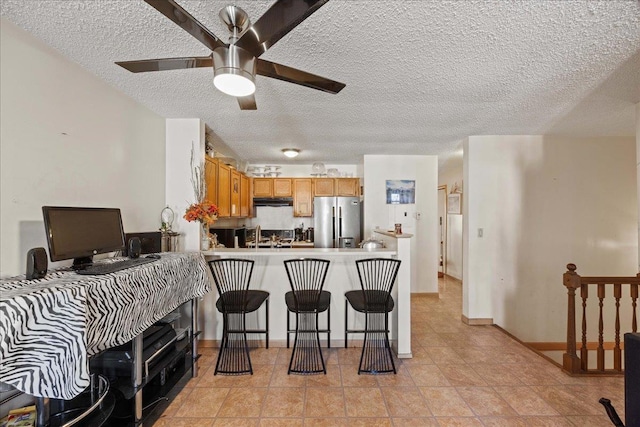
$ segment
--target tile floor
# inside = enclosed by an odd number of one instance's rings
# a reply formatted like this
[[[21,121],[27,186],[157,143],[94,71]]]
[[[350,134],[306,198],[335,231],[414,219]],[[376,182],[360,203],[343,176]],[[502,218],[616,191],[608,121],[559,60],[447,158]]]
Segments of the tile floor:
[[[610,398],[624,421],[624,377],[590,378],[574,378],[562,373],[560,369],[491,326],[467,326],[461,323],[461,282],[440,278],[440,297],[416,296],[412,297],[412,359],[397,360],[398,375],[357,375],[360,348],[323,349],[327,362],[327,375],[286,375],[290,352],[287,348],[252,349],[253,376],[213,376],[216,357],[216,349],[202,349],[199,378],[191,379],[155,424],[156,427],[273,426],[612,426],[597,399],[604,397]]]

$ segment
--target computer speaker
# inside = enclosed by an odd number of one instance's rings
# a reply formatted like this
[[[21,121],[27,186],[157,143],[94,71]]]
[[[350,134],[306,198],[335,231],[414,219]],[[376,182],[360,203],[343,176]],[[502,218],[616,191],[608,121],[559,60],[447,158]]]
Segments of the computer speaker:
[[[44,278],[46,275],[48,267],[47,255],[45,249],[41,247],[30,249],[27,254],[26,271],[26,279],[31,280]]]
[[[140,256],[141,250],[141,240],[137,237],[132,237],[128,242],[128,254],[129,258],[137,258]]]

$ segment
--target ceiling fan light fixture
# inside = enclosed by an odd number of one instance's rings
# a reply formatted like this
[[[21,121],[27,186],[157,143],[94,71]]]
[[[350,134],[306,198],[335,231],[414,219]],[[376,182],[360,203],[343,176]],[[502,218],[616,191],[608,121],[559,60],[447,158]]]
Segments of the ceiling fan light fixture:
[[[227,47],[220,47],[214,50],[212,54],[214,75],[213,83],[217,89],[226,94],[236,97],[242,97],[252,95],[255,91],[255,81],[254,83],[256,63],[255,57],[245,50],[234,45],[230,45]]]
[[[294,158],[298,156],[300,152],[300,150],[299,149],[291,148],[286,148],[281,150],[286,157],[290,158]]]

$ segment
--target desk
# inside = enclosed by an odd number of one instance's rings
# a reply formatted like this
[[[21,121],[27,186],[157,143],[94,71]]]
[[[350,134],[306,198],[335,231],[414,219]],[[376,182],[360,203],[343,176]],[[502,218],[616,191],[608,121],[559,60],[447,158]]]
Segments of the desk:
[[[161,260],[118,272],[100,276],[81,276],[69,269],[50,272],[44,279],[28,281],[20,277],[0,281],[0,380],[36,397],[63,399],[67,400],[76,396],[89,385],[89,357],[111,347],[126,343],[138,336],[147,328],[183,303],[206,294],[211,290],[207,267],[200,253],[163,253]]]

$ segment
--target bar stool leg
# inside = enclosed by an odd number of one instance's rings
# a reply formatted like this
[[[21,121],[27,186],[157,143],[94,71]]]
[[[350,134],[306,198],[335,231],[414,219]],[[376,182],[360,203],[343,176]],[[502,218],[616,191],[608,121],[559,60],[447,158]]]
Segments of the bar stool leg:
[[[266,306],[266,349],[269,349],[269,299],[271,298],[267,297],[266,302],[265,300]]]
[[[347,315],[349,303],[347,299],[345,297],[345,323],[344,321],[345,327],[345,348],[348,348],[347,338],[348,336],[348,313]]]

